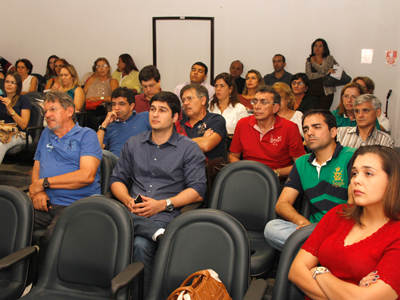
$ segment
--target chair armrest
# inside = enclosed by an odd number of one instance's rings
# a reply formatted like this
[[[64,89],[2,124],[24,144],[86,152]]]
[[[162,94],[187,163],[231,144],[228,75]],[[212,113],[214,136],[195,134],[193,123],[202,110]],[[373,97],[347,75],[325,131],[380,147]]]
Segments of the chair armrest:
[[[29,151],[29,140],[28,135],[29,137],[29,132],[37,129],[42,129],[42,131],[43,131],[45,127],[42,125],[38,126],[36,126],[28,127],[26,129],[26,151]]]
[[[17,263],[21,261],[29,258],[36,254],[38,250],[36,246],[30,246],[25,248],[24,248],[13,253],[7,256],[0,260],[0,271],[2,271],[8,269],[13,266]]]
[[[183,206],[185,207],[182,207],[180,211],[181,213],[181,214],[198,208],[201,206],[202,202],[195,202],[197,203],[193,203]]]
[[[268,286],[266,280],[262,279],[252,280],[249,288],[247,291],[243,300],[263,300],[265,296]]]
[[[141,262],[134,262],[126,267],[126,268],[111,281],[111,288],[110,299],[113,300],[117,299],[117,293],[123,288],[127,286],[139,275],[138,287],[139,295],[139,299],[142,300],[143,298],[144,275],[144,264]]]

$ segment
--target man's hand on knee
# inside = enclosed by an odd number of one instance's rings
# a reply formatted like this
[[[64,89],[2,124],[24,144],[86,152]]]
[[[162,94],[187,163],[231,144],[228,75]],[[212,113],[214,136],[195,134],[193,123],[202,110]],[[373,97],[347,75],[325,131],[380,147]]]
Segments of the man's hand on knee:
[[[49,198],[46,192],[42,191],[43,192],[38,193],[33,196],[32,200],[34,207],[36,210],[48,212],[49,210],[47,206],[47,202],[49,199]]]
[[[164,211],[166,206],[166,201],[162,200],[158,201],[149,197],[142,196],[143,202],[144,203],[135,204],[133,209],[132,212],[137,215],[140,216],[146,217],[150,217],[159,213],[160,212]]]

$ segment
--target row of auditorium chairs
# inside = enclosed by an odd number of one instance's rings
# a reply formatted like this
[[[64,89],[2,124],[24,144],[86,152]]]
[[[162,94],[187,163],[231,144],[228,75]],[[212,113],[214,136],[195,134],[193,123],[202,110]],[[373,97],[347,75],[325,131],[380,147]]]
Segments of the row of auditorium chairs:
[[[279,194],[279,183],[275,174],[271,169],[261,163],[250,161],[242,161],[229,165],[222,169],[217,176],[210,196],[209,209],[198,209],[181,215],[169,225],[159,249],[157,257],[165,257],[160,261],[161,274],[165,274],[165,278],[154,277],[153,281],[158,282],[155,287],[164,286],[163,295],[167,295],[185,279],[190,274],[200,269],[213,268],[219,273],[229,292],[237,296],[232,299],[242,299],[244,294],[248,287],[248,276],[258,276],[271,270],[277,257],[277,252],[268,245],[263,236],[263,231],[266,223],[270,220],[276,218],[274,207]],[[299,248],[285,246],[281,256],[274,289],[274,299],[293,299],[302,294],[287,281],[288,267]],[[229,252],[224,245],[230,245],[237,252],[248,260],[249,266],[245,271],[238,271],[231,264],[237,265],[238,258]],[[223,226],[217,221],[228,216],[241,226],[234,230],[230,229],[228,234],[223,230],[219,231],[218,226]],[[232,275],[239,273],[247,279],[247,285],[241,285],[241,292],[235,291]],[[108,187],[108,183],[104,183],[112,172],[112,166],[108,165],[107,170],[102,170],[102,187]],[[244,229],[246,242],[241,241],[247,250],[242,250],[235,241]],[[173,258],[177,259],[176,265],[167,270],[162,262]],[[278,291],[287,292],[294,289],[294,298],[286,297],[282,298]],[[179,220],[185,223],[174,232],[174,224]],[[108,198],[96,199],[96,201],[119,203]],[[288,243],[298,235],[305,231],[299,230],[289,239]],[[289,260],[285,258],[285,252],[291,252],[292,256]],[[89,221],[88,226],[94,231],[99,231]],[[261,291],[265,285],[259,280],[256,285],[261,285]],[[157,294],[153,299],[162,299],[161,294]],[[175,240],[175,234],[182,237],[180,241]],[[58,264],[60,268],[66,268],[68,264]],[[78,231],[86,227],[82,224],[78,227]],[[199,224],[194,220],[199,216]],[[106,189],[102,189],[102,193],[107,193]],[[70,261],[72,256],[66,256]],[[217,262],[223,262],[221,267]],[[71,271],[65,271],[67,276]],[[8,219],[7,224],[13,223]],[[285,287],[279,288],[282,283]],[[98,250],[84,252],[90,253]],[[153,289],[158,292],[158,287]],[[109,235],[115,235],[114,231]],[[75,238],[71,238],[71,244]],[[71,246],[67,249],[75,249]],[[191,268],[194,263],[195,269]],[[287,270],[283,270],[286,265]]]

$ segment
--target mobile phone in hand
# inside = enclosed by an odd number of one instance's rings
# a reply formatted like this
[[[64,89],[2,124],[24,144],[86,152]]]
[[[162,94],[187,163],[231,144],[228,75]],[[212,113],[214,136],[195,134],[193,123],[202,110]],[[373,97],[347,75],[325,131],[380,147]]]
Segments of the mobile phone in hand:
[[[141,195],[139,194],[135,199],[135,204],[143,203],[143,201]]]

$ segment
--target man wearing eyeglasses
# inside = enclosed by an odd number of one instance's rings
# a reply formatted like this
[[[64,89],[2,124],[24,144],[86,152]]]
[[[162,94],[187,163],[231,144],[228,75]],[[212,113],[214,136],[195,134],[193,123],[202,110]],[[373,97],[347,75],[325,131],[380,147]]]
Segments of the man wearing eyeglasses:
[[[102,152],[95,131],[86,127],[80,127],[76,120],[74,102],[68,94],[63,92],[50,92],[44,95],[44,116],[48,125],[44,130],[40,138],[34,158],[34,164],[32,174],[32,183],[29,188],[30,195],[35,209],[35,218],[34,229],[47,229],[39,240],[40,250],[38,260],[41,267],[48,244],[56,223],[63,210],[69,205],[82,198],[96,194],[100,194],[100,162],[102,158]]]
[[[135,96],[135,109],[137,113],[150,110],[150,101],[152,97],[156,94],[161,91],[161,77],[159,71],[156,67],[152,65],[148,65],[141,70],[139,74],[139,80],[142,86],[143,94],[139,94]]]
[[[280,108],[280,96],[272,87],[263,85],[258,87],[254,98],[252,101],[254,112],[253,116],[242,118],[237,124],[230,149],[229,157],[228,161],[231,163],[240,160],[241,155],[243,155],[243,160],[253,160],[265,164],[274,170],[279,179],[284,179],[288,176],[293,165],[297,158],[305,154],[301,136],[296,124],[281,117],[277,114]]]
[[[364,94],[359,96],[355,99],[353,105],[357,127],[338,127],[337,139],[342,145],[354,148],[359,148],[360,146],[371,145],[380,145],[394,148],[394,139],[389,134],[379,130],[376,127],[376,122],[381,113],[381,102],[377,97],[371,94]]]
[[[103,155],[107,156],[113,163],[114,166],[118,161],[122,147],[129,138],[145,131],[151,130],[151,127],[149,123],[149,111],[136,113],[135,109],[135,95],[133,91],[125,87],[119,87],[112,92],[111,99],[112,111],[108,113],[103,123],[99,127],[97,134],[99,142],[103,150]]]

